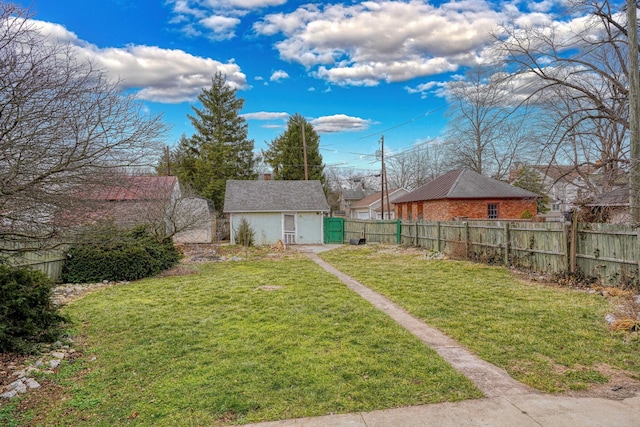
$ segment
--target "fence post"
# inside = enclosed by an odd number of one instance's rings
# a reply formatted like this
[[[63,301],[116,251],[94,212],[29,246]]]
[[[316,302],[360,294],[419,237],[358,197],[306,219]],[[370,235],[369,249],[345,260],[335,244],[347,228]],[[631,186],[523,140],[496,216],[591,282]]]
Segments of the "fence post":
[[[401,228],[402,230],[401,219],[399,218],[397,219],[396,234],[396,238],[397,244],[401,244]]]
[[[440,221],[437,221],[436,224],[436,251],[440,253],[441,251],[441,226]]]
[[[465,240],[466,258],[469,259],[470,257],[470,233],[469,222],[467,221],[468,222],[464,222],[465,236]]]
[[[570,243],[569,258],[569,270],[571,273],[575,273],[577,268],[577,221],[577,213],[575,210],[572,217],[570,237],[571,237]]]
[[[414,246],[417,247],[418,245],[418,221],[415,221],[415,231],[414,242]]]
[[[510,236],[509,223],[505,222],[503,229],[504,252],[503,256],[503,260],[505,267],[509,267],[509,263],[510,241]]]

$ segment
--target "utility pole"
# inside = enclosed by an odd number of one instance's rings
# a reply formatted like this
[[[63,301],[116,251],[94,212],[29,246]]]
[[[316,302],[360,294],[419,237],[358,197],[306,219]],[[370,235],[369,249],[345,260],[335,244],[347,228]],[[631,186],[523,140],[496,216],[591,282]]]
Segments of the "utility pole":
[[[167,146],[165,147],[165,151],[166,161],[167,171],[166,175],[169,176],[171,176],[170,163],[170,151],[169,146]]]
[[[385,178],[385,187],[387,198],[386,196],[387,208],[387,214],[389,218],[388,218],[390,221],[391,217],[391,210],[389,196],[388,180],[386,174],[386,166],[383,162],[383,171]],[[384,220],[384,216],[382,219]]]
[[[305,181],[308,180],[308,174],[307,153],[306,145],[305,130],[305,125],[304,120],[301,125],[302,141],[303,148],[304,166],[304,177]]]
[[[384,163],[384,135],[382,135],[381,138],[381,219],[384,220],[384,197],[385,179],[384,172],[385,174]]]
[[[636,0],[627,0],[627,21],[629,67],[629,108],[631,167],[629,178],[629,193],[630,219],[632,223],[637,225],[640,221],[640,107],[639,103],[640,97],[639,77],[638,44],[637,7]]]

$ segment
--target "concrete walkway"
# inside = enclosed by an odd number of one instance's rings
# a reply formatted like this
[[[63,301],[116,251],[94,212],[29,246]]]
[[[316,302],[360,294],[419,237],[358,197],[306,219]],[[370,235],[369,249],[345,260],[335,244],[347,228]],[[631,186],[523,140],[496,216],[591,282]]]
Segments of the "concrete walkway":
[[[491,398],[389,409],[363,413],[356,413],[279,421],[245,425],[245,427],[415,427],[461,427],[465,426],[512,427],[640,427],[640,396],[618,401],[599,398],[577,398],[534,394]]]
[[[535,391],[509,377],[506,371],[479,358],[450,338],[421,320],[409,314],[405,310],[382,295],[368,288],[321,259],[315,252],[304,252],[307,256],[322,267],[328,272],[338,277],[344,284],[378,309],[386,314],[439,354],[443,358],[449,362],[454,368],[466,376],[488,397],[494,397],[529,394]]]
[[[339,245],[297,247],[301,251],[327,271],[335,275],[350,288],[393,319],[433,349],[456,369],[468,377],[488,398],[399,408],[369,412],[335,415],[270,422],[248,425],[254,427],[278,427],[303,426],[307,427],[334,426],[338,427],[427,426],[451,427],[464,426],[516,426],[521,427],[536,426],[563,427],[592,426],[615,427],[640,426],[640,395],[618,401],[601,398],[582,398],[541,394],[514,380],[502,369],[480,359],[441,332],[409,314],[403,309],[383,296],[373,291],[319,258],[316,254]]]

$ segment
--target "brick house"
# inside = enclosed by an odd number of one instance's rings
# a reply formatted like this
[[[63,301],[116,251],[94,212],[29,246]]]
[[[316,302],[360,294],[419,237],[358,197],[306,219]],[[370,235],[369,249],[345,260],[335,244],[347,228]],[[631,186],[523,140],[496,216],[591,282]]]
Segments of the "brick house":
[[[469,169],[461,169],[449,172],[429,182],[410,193],[398,198],[393,202],[395,209],[395,217],[404,220],[437,220],[470,219],[520,219],[526,210],[534,216],[537,214],[536,201],[539,195],[495,179],[484,176]]]

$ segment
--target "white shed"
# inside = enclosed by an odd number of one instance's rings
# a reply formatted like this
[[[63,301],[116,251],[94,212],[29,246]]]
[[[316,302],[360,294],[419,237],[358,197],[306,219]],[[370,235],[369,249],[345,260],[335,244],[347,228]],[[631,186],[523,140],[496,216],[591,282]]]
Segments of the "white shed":
[[[320,181],[299,181],[265,180],[253,181],[229,180],[226,185],[224,213],[229,214],[231,241],[235,241],[235,233],[243,217],[247,220],[255,234],[255,243],[259,245],[274,244],[280,240],[286,244],[323,244],[323,217],[330,210]]]

